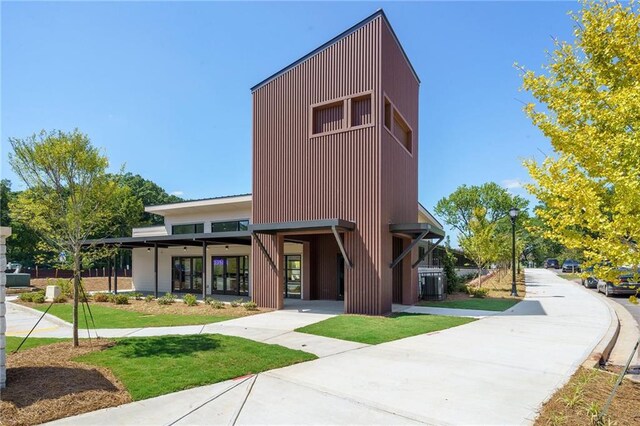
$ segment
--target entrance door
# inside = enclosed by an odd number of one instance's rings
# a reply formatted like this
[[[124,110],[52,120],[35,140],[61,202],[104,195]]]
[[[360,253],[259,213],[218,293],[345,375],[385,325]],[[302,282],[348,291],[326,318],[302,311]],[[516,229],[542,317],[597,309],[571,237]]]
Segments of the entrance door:
[[[337,300],[344,300],[344,279],[345,263],[344,258],[342,254],[338,254],[337,259]]]
[[[202,274],[203,270],[201,257],[174,257],[172,260],[172,290],[178,292],[198,292],[202,291]]]
[[[249,268],[247,256],[230,256],[228,257],[213,257],[212,262],[212,276],[213,288],[212,292],[216,294],[223,294],[244,296],[248,295],[249,285]]]

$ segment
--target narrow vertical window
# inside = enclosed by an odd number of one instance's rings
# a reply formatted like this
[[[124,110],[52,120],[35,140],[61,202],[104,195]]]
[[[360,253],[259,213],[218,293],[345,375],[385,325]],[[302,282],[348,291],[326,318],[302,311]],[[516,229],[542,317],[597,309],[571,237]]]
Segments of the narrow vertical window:
[[[397,111],[393,111],[393,133],[397,140],[406,148],[409,153],[412,153],[412,132],[408,126],[400,115]]]
[[[385,127],[389,130],[391,130],[391,126],[392,108],[390,101],[385,98],[384,113],[384,123]]]

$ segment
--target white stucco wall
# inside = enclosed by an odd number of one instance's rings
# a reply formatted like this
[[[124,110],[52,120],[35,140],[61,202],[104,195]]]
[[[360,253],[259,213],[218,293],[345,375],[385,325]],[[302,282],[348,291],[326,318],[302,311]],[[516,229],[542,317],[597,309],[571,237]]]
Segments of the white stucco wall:
[[[132,250],[133,266],[132,270],[133,286],[136,291],[144,291],[153,292],[155,285],[154,262],[154,249],[138,248]],[[183,256],[202,256],[202,249],[198,247],[187,247],[185,251],[183,247],[158,248],[158,290],[160,295],[171,291],[172,269],[172,257]],[[216,256],[248,256],[251,263],[251,246],[229,245],[228,249],[220,245],[211,245],[207,251],[207,265],[206,278],[207,294],[211,294],[211,278],[212,258]],[[285,254],[290,255],[298,254],[302,256],[302,244],[285,243]],[[304,287],[305,277],[302,277]]]
[[[5,273],[6,267],[6,238],[11,235],[11,228],[7,227],[0,227],[0,389],[5,388],[6,382],[6,339],[5,335],[6,329],[6,320],[5,316],[6,312],[5,298],[6,284],[6,277]]]

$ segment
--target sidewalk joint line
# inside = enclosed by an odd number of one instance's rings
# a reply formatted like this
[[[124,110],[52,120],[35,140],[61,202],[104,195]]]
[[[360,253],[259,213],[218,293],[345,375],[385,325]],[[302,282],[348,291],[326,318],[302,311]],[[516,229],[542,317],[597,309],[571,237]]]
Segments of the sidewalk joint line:
[[[167,424],[166,426],[171,426],[175,424],[206,405],[221,396],[249,380],[252,377],[248,377],[233,385],[221,392],[210,398],[206,400],[202,403],[175,420]]]
[[[234,426],[236,423],[247,401],[259,374],[260,373],[253,375],[253,379],[249,387],[241,404],[230,421],[229,424],[230,426]]]

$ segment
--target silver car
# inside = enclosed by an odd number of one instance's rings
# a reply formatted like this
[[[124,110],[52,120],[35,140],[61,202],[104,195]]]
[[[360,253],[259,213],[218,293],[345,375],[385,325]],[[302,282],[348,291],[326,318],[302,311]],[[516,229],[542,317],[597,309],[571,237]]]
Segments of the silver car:
[[[616,283],[599,279],[597,282],[597,291],[604,294],[608,297],[612,295],[635,295],[640,287],[640,283],[638,278],[640,274],[634,274],[632,270],[620,268],[621,273]]]

